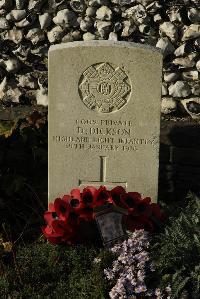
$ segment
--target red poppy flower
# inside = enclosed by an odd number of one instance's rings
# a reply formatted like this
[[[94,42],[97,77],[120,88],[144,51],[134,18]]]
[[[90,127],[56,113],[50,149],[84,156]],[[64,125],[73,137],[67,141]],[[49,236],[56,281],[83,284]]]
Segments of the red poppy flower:
[[[86,242],[83,239],[83,233],[86,228],[94,226],[94,207],[102,206],[108,203],[124,208],[128,211],[128,215],[124,216],[123,219],[127,229],[133,231],[137,229],[144,229],[152,232],[164,219],[164,215],[161,211],[158,204],[151,203],[151,197],[141,198],[141,193],[133,192],[126,192],[124,188],[118,185],[109,192],[104,185],[97,189],[94,187],[90,186],[85,188],[84,188],[82,192],[78,189],[72,189],[70,195],[65,195],[61,198],[56,198],[54,202],[49,204],[49,210],[44,213],[44,218],[46,223],[46,227],[42,227],[43,234],[51,243],[56,244],[64,243],[68,245]]]
[[[100,187],[96,192],[94,195],[94,203],[93,208],[99,206],[105,205],[107,203],[111,200],[110,193],[106,188],[105,186],[100,186]]]

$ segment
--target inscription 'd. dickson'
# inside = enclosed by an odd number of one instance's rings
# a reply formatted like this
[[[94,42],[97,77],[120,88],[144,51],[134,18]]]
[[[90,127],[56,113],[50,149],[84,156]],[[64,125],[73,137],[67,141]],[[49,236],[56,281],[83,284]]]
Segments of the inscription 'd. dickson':
[[[131,91],[131,86],[127,73],[119,67],[114,66],[106,62],[96,64],[89,67],[84,71],[79,81],[79,93],[82,100],[85,105],[90,109],[99,112],[104,113],[108,113],[115,112],[125,106],[129,99]]]

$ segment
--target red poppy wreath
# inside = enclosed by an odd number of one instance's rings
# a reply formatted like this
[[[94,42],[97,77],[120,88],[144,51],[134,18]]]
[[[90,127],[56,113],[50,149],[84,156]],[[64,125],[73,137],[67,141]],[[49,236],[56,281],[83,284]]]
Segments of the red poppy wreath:
[[[84,188],[82,192],[78,189],[71,190],[70,195],[65,195],[61,198],[56,198],[54,202],[49,204],[49,210],[44,213],[44,217],[46,224],[42,229],[44,235],[48,241],[54,244],[66,244],[70,245],[83,243],[88,241],[83,232],[88,229],[94,227],[95,220],[94,215],[94,209],[101,206],[109,205],[126,209],[127,213],[123,217],[123,221],[127,230],[132,231],[139,229],[143,229],[154,232],[164,219],[164,215],[161,211],[158,204],[152,203],[150,197],[142,198],[140,193],[134,192],[126,192],[123,187],[118,186],[111,190],[107,190],[105,186],[101,186],[99,189],[89,186]],[[96,234],[91,234],[89,242],[93,242]]]

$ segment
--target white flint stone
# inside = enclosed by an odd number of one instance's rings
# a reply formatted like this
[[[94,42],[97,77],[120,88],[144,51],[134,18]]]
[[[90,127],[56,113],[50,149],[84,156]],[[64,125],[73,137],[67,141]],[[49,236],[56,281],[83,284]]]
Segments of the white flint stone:
[[[52,19],[50,14],[49,13],[45,13],[41,15],[39,15],[39,21],[41,29],[46,29],[50,26],[51,22]]]
[[[186,97],[190,95],[191,94],[191,90],[190,87],[187,82],[183,81],[178,81],[174,84],[170,85],[168,91],[169,89],[169,95],[174,96],[172,97],[177,97],[181,98],[182,97]]]
[[[178,38],[178,29],[173,23],[169,22],[165,22],[163,23],[162,23],[159,27],[161,35],[162,35],[166,36],[170,38],[172,42],[175,42]]]
[[[73,38],[71,32],[67,34],[62,38],[62,43],[71,42],[75,40]]]
[[[95,24],[99,34],[100,34],[101,37],[106,37],[106,36],[111,30],[112,23],[109,21],[96,21],[96,23]]]
[[[162,8],[162,5],[158,2],[160,1],[155,1],[151,3],[146,6],[146,9],[149,14],[155,14],[158,10]]]
[[[189,68],[195,66],[195,61],[188,56],[189,57],[182,57],[176,58],[172,61],[174,65],[178,65],[181,68]]]
[[[164,82],[163,81],[162,88],[162,96],[164,96],[168,95],[168,87],[166,83]]]
[[[186,28],[183,34],[182,40],[185,41],[192,39],[197,38],[200,36],[200,25],[194,24],[189,25],[191,26],[186,26]]]
[[[117,41],[118,40],[118,36],[117,35],[115,32],[110,32],[109,37],[108,39],[113,41]]]
[[[112,12],[109,7],[105,6],[101,6],[98,10],[97,8],[96,15],[97,19],[104,21],[110,21],[112,18]]]
[[[85,2],[82,0],[71,0],[70,3],[71,8],[76,12],[80,13],[84,12],[84,11],[86,7]]]
[[[23,61],[27,60],[28,54],[30,53],[30,49],[28,46],[28,48],[25,46],[21,44],[20,44],[16,50],[13,50],[13,52],[14,54],[19,56],[21,61],[22,59]]]
[[[196,83],[192,83],[192,89],[191,90],[193,95],[198,96],[200,96],[200,82]]]
[[[87,17],[84,18],[86,19],[82,19],[80,23],[80,29],[85,32],[86,32],[93,26],[93,22],[91,18]]]
[[[169,37],[162,37],[164,38],[160,38],[157,43],[156,46],[156,47],[161,49],[164,56],[165,57],[173,53],[174,53],[175,49],[174,45],[171,42],[168,38]]]
[[[136,2],[135,1],[135,0],[110,0],[113,2],[111,3],[120,4],[121,6],[128,5]]]
[[[8,29],[10,28],[10,24],[9,24],[8,20],[5,19],[7,18],[1,17],[0,18],[0,29],[5,29],[3,30]]]
[[[154,1],[156,0],[137,0],[137,3],[139,3],[143,5],[143,6],[147,6],[148,5]]]
[[[6,92],[7,88],[7,78],[5,77],[0,84],[0,100],[2,100]]]
[[[182,105],[185,109],[188,114],[194,119],[200,119],[200,98],[188,98],[190,99],[185,99],[180,101]]]
[[[146,10],[143,5],[139,4],[134,6],[130,8],[128,8],[123,14],[122,12],[122,17],[128,18],[132,18],[134,20],[135,24],[139,25],[143,23],[144,23],[145,19],[147,18],[147,14]]]
[[[36,97],[37,105],[48,106],[48,93],[47,89],[42,86],[42,83],[41,85],[39,81],[38,83],[40,88],[37,90]]]
[[[5,17],[7,12],[5,9],[0,9],[0,17],[3,16],[1,17]]]
[[[200,21],[200,10],[193,7],[192,7],[190,8],[189,8],[188,12],[188,16],[189,20],[193,23],[197,23],[197,25]],[[199,4],[200,6],[200,1]]]
[[[177,104],[176,100],[171,97],[163,97],[161,103],[161,113],[166,114],[174,113],[177,109]]]
[[[25,5],[26,1],[27,0],[15,0],[16,4],[16,8],[19,9],[23,9]],[[8,0],[6,0],[6,1],[7,1]]]
[[[13,58],[11,58],[9,59],[4,62],[5,64],[5,65],[7,72],[13,73],[18,71],[20,67],[20,63],[17,59]]]
[[[194,41],[194,46],[198,48],[199,50],[200,48],[200,37],[198,38]]]
[[[5,8],[6,9],[10,7],[12,3],[12,1],[10,0],[0,0],[0,9]]]
[[[168,15],[171,22],[182,22],[181,12],[179,7],[172,7],[172,9],[167,12]]]
[[[20,75],[18,79],[19,83],[18,82],[18,86],[23,87],[27,87],[31,89],[36,89],[38,86],[37,80],[32,76],[29,74],[25,74],[27,75]]]
[[[174,53],[174,54],[176,57],[183,56],[185,53],[186,47],[186,43],[183,44],[176,49]]]
[[[27,14],[26,11],[27,10],[12,10],[6,17],[7,20],[18,21],[19,21],[25,18]]]
[[[162,16],[158,13],[154,15],[153,18],[155,23],[158,23],[162,21]]]
[[[121,35],[123,37],[127,37],[131,35],[136,29],[136,25],[134,24],[132,20],[125,20],[123,23],[123,29]]]
[[[28,17],[30,18],[25,18],[22,20],[18,22],[15,22],[16,27],[22,28],[24,27],[28,27],[28,26],[32,25],[32,24],[35,20],[35,15],[31,15],[31,16]]]
[[[90,17],[94,17],[96,14],[96,8],[94,7],[88,7],[86,10],[86,16]]]
[[[78,30],[74,30],[76,31],[71,32],[71,34],[74,40],[77,41],[81,39],[82,37],[82,35],[80,31]]]
[[[61,26],[58,26],[54,27],[51,31],[50,30],[47,34],[48,39],[50,43],[54,43],[61,40],[63,32],[63,30]]]
[[[57,25],[64,25],[70,27],[72,27],[77,26],[78,22],[77,24],[77,18],[76,14],[72,11],[71,11],[68,9],[64,9],[59,11],[58,10],[57,16],[53,18],[53,22]]]
[[[179,74],[176,72],[177,73],[173,72],[167,73],[169,72],[165,73],[164,74],[164,81],[168,83],[176,81],[179,77]]]
[[[24,30],[16,29],[16,27],[13,27],[13,29],[7,31],[7,33],[5,39],[7,39],[13,41],[15,44],[19,44],[22,40],[24,36],[23,31]]]
[[[89,32],[83,34],[83,39],[84,41],[88,41],[95,40],[96,39],[95,35]]]
[[[27,36],[26,34],[26,38],[30,40],[31,41],[33,45],[35,45],[40,42],[44,40],[45,38],[44,32],[39,28],[34,28],[29,30]]]
[[[29,10],[34,10],[39,11],[41,7],[45,0],[29,0],[28,9]]]
[[[197,67],[198,72],[200,72],[200,60],[198,60],[196,64],[196,69]]]
[[[22,94],[22,93],[20,89],[16,87],[17,88],[8,88],[6,95],[8,99],[9,98],[11,101],[11,102],[15,103],[19,103],[20,99],[20,97]]]
[[[199,74],[197,70],[191,70],[193,71],[188,71],[182,72],[182,77],[184,80],[191,81],[195,81],[199,79]]]

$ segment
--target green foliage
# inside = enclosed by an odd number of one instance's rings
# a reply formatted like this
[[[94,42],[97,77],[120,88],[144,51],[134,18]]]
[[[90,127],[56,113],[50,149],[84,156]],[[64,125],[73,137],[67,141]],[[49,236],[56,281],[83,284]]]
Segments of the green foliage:
[[[4,269],[0,278],[0,298],[31,298],[49,298],[88,299],[102,299],[107,298],[108,291],[109,289],[103,273],[103,267],[111,265],[113,258],[112,254],[105,250],[101,250],[94,248],[88,248],[83,246],[71,247],[66,247],[54,246],[48,243],[41,243],[37,242],[31,245],[21,248],[17,251],[16,257],[11,267],[4,261]],[[102,261],[95,264],[94,260],[98,256]]]
[[[158,276],[162,277],[161,282],[160,282],[163,287],[170,283],[172,288],[173,298],[178,298],[183,289],[187,289],[191,295],[191,298],[200,298],[200,225],[200,199],[193,194],[189,194],[190,200],[188,204],[181,212],[177,218],[171,218],[169,224],[166,228],[164,233],[160,234],[155,245],[154,243],[151,249],[156,266],[156,271],[158,271]]]

